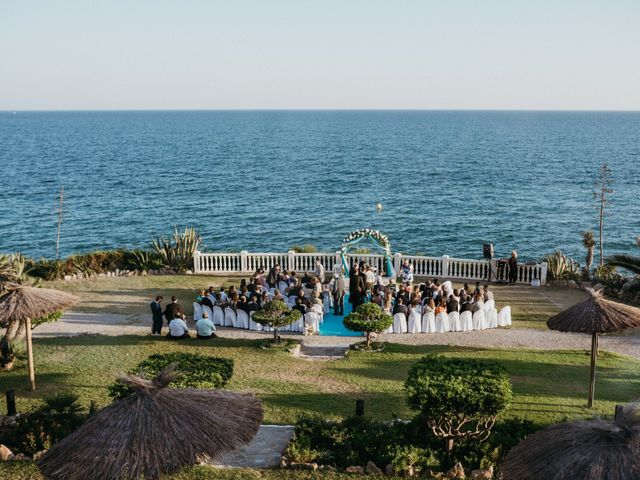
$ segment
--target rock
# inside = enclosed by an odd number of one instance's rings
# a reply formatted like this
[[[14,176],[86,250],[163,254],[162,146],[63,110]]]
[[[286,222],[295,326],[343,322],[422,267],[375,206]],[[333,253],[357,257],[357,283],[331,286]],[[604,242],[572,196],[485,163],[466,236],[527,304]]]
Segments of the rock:
[[[577,283],[573,280],[569,280],[567,283],[567,287],[572,289],[576,289],[578,287]]]
[[[372,461],[368,461],[366,465],[365,472],[370,475],[373,474],[381,474],[383,473],[381,469]]]
[[[64,281],[69,281],[73,279],[72,275],[64,275],[64,278],[63,276]]]
[[[47,451],[46,449],[37,452],[33,454],[33,461],[38,461]]]
[[[596,283],[593,287],[594,290],[597,291],[602,289],[605,287],[600,283]]]
[[[30,461],[31,459],[30,457],[22,453],[17,453],[13,458],[14,461]]]
[[[387,464],[385,467],[385,474],[390,476],[395,474],[394,468],[392,464]]]
[[[15,456],[8,447],[7,448],[4,444],[0,444],[0,461],[5,461],[12,460]]]
[[[473,470],[471,473],[471,479],[478,480],[490,480],[494,478],[493,471],[493,466],[489,466],[488,468],[484,469]]]
[[[105,278],[106,276],[107,275],[103,272],[102,272],[98,274],[98,278]]]
[[[193,271],[189,270],[188,270],[184,273],[187,275],[193,275]]]
[[[147,271],[143,270],[141,272],[140,270],[140,275],[142,276],[146,276],[148,275]]]
[[[287,458],[285,456],[281,456],[280,461],[280,468],[287,468],[288,466]]]
[[[358,474],[364,475],[365,472],[363,467],[361,466],[350,466],[345,469],[345,473]]]
[[[458,461],[450,471],[446,473],[445,478],[454,479],[460,480],[465,479],[465,473],[462,464]]]
[[[317,463],[313,462],[314,463],[309,463],[305,464],[305,468],[308,470],[315,471],[319,470],[317,469],[319,468]]]

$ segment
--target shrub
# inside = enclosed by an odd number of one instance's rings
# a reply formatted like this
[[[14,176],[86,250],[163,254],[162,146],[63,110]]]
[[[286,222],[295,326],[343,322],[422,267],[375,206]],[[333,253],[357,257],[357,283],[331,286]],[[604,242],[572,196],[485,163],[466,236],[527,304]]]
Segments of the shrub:
[[[511,399],[512,393],[509,377],[500,365],[466,359],[451,359],[440,356],[430,355],[423,358],[411,367],[405,387],[409,405],[421,412],[427,425],[436,437],[444,438],[447,452],[452,449],[454,439],[469,438],[487,439],[498,415],[507,407]]]
[[[379,305],[372,303],[366,303],[358,306],[355,312],[352,312],[344,318],[343,323],[346,328],[353,331],[366,333],[366,344],[368,348],[371,346],[371,333],[381,333],[390,327],[393,323],[393,317],[384,312]]]
[[[596,268],[593,275],[593,279],[598,283],[602,284],[605,288],[611,292],[616,292],[623,287],[626,279],[616,271],[616,267],[612,265],[606,264]]]
[[[403,446],[396,446],[390,450],[392,453],[390,463],[395,474],[410,477],[419,475],[429,469],[439,468],[439,463],[431,450],[408,445]]]
[[[294,245],[289,249],[297,253],[315,253],[318,251],[316,246],[315,246],[311,244],[306,244],[302,245]]]
[[[14,453],[19,452],[27,455],[31,455],[41,450],[50,448],[53,444],[70,434],[84,422],[86,417],[78,403],[78,396],[69,394],[60,394],[53,397],[46,398],[44,404],[34,412],[17,417],[16,424],[13,428],[6,430],[0,439],[0,443],[6,444]]]
[[[552,254],[545,255],[542,260],[547,263],[547,280],[575,280],[577,281],[581,279],[580,268],[580,264],[572,259],[569,258],[559,250],[558,250]]]
[[[152,241],[151,245],[152,249],[159,257],[163,265],[178,272],[183,272],[193,267],[193,256],[196,250],[201,249],[202,240],[198,231],[192,227],[186,227],[183,232],[179,232],[175,227],[172,237],[168,239],[163,236],[158,237]]]
[[[175,372],[180,376],[170,384],[175,388],[194,388],[213,389],[225,387],[233,373],[233,360],[229,359],[188,353],[175,352],[167,354],[156,354],[152,355],[142,362],[136,368],[129,371],[130,374],[138,374],[145,378],[153,378],[164,368],[173,363],[177,364]],[[109,395],[116,400],[132,394],[133,390],[122,382],[117,381],[108,387]]]
[[[274,332],[273,343],[278,342],[277,329],[290,324],[297,320],[301,317],[301,313],[297,310],[289,308],[283,301],[277,300],[266,303],[261,310],[255,312],[252,317],[256,323],[273,328]]]
[[[157,253],[147,250],[133,250],[129,252],[127,260],[127,269],[141,271],[146,271],[159,269],[163,266],[161,258]]]
[[[44,323],[52,323],[56,322],[62,317],[63,313],[62,311],[55,311],[48,315],[32,320],[32,329]]]

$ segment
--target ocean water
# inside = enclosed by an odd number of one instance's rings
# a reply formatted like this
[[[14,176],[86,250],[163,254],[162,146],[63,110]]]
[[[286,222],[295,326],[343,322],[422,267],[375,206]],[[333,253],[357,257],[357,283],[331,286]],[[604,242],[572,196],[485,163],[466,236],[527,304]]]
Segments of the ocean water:
[[[607,212],[605,236],[607,253],[638,251],[633,239],[640,234],[640,113],[428,111],[186,111],[166,112],[0,112],[0,164],[4,183],[0,191],[0,251],[20,251],[31,256],[55,256],[56,198],[61,185],[66,189],[61,242],[62,255],[98,249],[147,246],[152,237],[189,224],[200,228],[208,250],[285,251],[295,244],[311,243],[324,251],[334,251],[349,231],[362,227],[377,228],[389,235],[394,252],[479,258],[483,239],[494,242],[499,257],[516,248],[524,259],[534,259],[558,248],[581,259],[580,231],[596,227],[597,215],[593,200],[593,177],[600,163],[609,162],[615,180]],[[384,204],[381,212],[375,211],[377,202]]]

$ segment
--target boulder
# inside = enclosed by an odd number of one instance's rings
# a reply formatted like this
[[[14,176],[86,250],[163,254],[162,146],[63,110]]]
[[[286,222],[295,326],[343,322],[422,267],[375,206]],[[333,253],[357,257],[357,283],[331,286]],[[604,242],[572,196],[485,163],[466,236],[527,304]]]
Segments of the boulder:
[[[383,473],[381,469],[372,461],[368,461],[365,468],[365,472],[370,475],[373,474],[381,474]]]
[[[471,479],[476,480],[490,480],[494,478],[493,470],[493,466],[489,466],[488,468],[484,469],[473,470],[471,473]]]
[[[64,275],[63,279],[65,280],[63,281],[69,281],[73,279],[73,277],[74,276],[66,274],[68,275]]]
[[[46,449],[37,452],[33,454],[33,461],[38,461],[47,451]]]
[[[578,287],[577,283],[573,280],[569,280],[567,283],[567,287],[572,289],[576,289]]]
[[[30,461],[31,459],[30,457],[22,453],[17,453],[13,458],[14,461]]]
[[[461,480],[466,478],[464,470],[462,464],[458,461],[451,470],[445,474],[445,478]]]
[[[358,474],[364,475],[365,472],[363,467],[361,466],[350,466],[345,469],[345,473]]]
[[[14,459],[15,455],[12,453],[10,449],[3,444],[0,444],[0,461],[6,461]]]
[[[385,474],[390,476],[395,474],[394,468],[392,464],[387,464],[385,467]]]

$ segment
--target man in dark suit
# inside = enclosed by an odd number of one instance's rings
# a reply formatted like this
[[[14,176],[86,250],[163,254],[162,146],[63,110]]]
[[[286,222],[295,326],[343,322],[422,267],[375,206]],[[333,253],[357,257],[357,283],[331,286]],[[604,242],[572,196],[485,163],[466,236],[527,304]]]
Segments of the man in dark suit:
[[[171,303],[165,308],[164,315],[168,323],[172,320],[176,318],[184,318],[184,312],[180,306],[177,302],[177,298],[174,296],[172,296]]]
[[[152,335],[160,335],[163,322],[163,315],[161,303],[164,297],[160,296],[157,296],[155,301],[150,302],[150,307],[152,314]]]
[[[349,284],[349,301],[353,307],[354,312],[360,304],[361,305],[364,301],[364,297],[366,286],[366,284],[364,275],[361,275],[360,269],[357,263],[353,265],[350,273]]]
[[[450,295],[448,301],[446,305],[447,309],[447,313],[458,312],[459,304],[458,300],[452,295]]]

